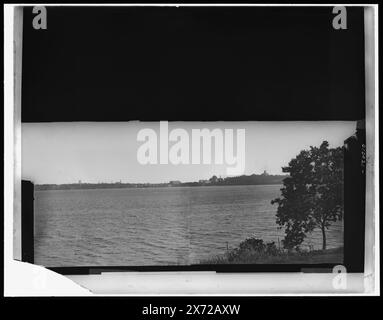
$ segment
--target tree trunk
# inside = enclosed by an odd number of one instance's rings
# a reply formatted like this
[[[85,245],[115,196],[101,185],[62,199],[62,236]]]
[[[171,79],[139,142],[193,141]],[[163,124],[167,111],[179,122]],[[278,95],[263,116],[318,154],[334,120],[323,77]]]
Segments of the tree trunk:
[[[325,226],[323,226],[321,227],[322,233],[323,242],[322,246],[322,250],[326,250],[326,239]]]

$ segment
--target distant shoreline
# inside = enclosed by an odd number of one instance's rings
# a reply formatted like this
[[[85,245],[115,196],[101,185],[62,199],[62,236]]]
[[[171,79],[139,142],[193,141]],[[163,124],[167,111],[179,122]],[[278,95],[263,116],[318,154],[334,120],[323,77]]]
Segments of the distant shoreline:
[[[172,181],[164,183],[124,183],[120,182],[110,183],[81,183],[83,182],[67,184],[36,184],[34,189],[38,191],[51,190],[74,190],[97,189],[115,189],[138,188],[163,187],[187,187],[210,186],[222,186],[245,185],[279,185],[283,183],[283,180],[289,175],[270,175],[265,173],[258,175],[254,174],[249,176],[244,175],[236,177],[219,178],[214,176],[208,180],[200,180],[197,182],[188,182]]]
[[[61,188],[54,188],[50,189],[44,188],[40,188],[41,185],[36,185],[35,187],[35,191],[54,191],[85,190],[108,190],[129,189],[141,189],[162,188],[172,188],[176,189],[179,188],[186,188],[205,187],[207,188],[211,187],[215,187],[220,186],[218,187],[231,186],[239,186],[237,187],[244,186],[278,186],[278,185],[282,186],[282,182],[281,184],[276,183],[274,184],[257,184],[249,185],[251,184],[245,185],[207,185],[179,186],[156,186],[150,185],[152,186],[138,187],[119,187],[97,188],[65,188],[67,189]]]

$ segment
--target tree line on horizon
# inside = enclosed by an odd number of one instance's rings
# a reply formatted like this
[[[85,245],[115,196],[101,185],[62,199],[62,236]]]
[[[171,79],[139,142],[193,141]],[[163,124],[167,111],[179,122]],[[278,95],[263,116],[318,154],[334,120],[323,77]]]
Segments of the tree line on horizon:
[[[238,185],[256,185],[281,184],[286,175],[270,175],[264,172],[263,174],[255,174],[221,178],[214,175],[209,180],[201,180],[194,182],[188,182],[172,181],[164,183],[125,183],[119,182],[103,183],[105,182],[97,183],[82,183],[56,184],[39,184],[35,185],[35,190],[56,190],[79,189],[89,189],[134,188],[161,187],[166,187],[170,186],[174,187],[179,186],[202,186]]]

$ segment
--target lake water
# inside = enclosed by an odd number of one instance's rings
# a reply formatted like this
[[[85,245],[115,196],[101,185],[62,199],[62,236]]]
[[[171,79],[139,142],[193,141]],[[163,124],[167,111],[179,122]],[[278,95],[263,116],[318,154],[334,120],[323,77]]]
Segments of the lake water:
[[[73,190],[35,191],[35,263],[49,267],[73,266],[186,265],[224,253],[227,247],[234,248],[245,239],[252,236],[277,243],[284,238],[284,230],[278,230],[275,220],[277,205],[271,205],[270,201],[279,196],[281,186],[277,185],[251,186],[170,187],[166,188]],[[328,230],[328,248],[343,246],[343,225],[338,223]],[[305,243],[313,245],[317,249],[321,248],[321,232],[312,233]]]

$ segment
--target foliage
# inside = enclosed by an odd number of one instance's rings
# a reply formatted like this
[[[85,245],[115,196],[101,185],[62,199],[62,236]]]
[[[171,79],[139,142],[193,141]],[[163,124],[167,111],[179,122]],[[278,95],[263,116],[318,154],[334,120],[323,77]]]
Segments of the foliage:
[[[222,255],[214,256],[208,259],[200,261],[201,264],[279,264],[296,264],[319,263],[324,263],[322,262],[340,264],[343,260],[343,249],[342,247],[324,250],[316,250],[310,251],[306,250],[296,251],[289,251],[281,249],[280,250],[275,247],[273,254],[261,253],[252,250],[238,251],[236,253],[230,252]]]
[[[240,243],[239,247],[227,253],[227,258],[229,262],[236,261],[238,257],[249,256],[257,257],[268,256],[272,256],[277,255],[279,251],[276,246],[274,242],[270,242],[266,243],[261,239],[256,238],[252,237],[245,240]]]
[[[289,173],[289,176],[283,180],[284,187],[281,189],[282,197],[272,200],[271,204],[278,203],[277,218],[277,224],[281,227],[285,227],[285,238],[283,242],[284,247],[288,249],[297,248],[304,240],[307,233],[312,231],[316,228],[321,228],[323,239],[323,243],[322,250],[326,249],[326,235],[325,231],[329,228],[332,222],[342,219],[343,211],[343,148],[329,148],[329,142],[325,141],[318,147],[310,147],[310,149],[301,151],[296,157],[290,161],[288,166],[283,168],[283,172]]]

